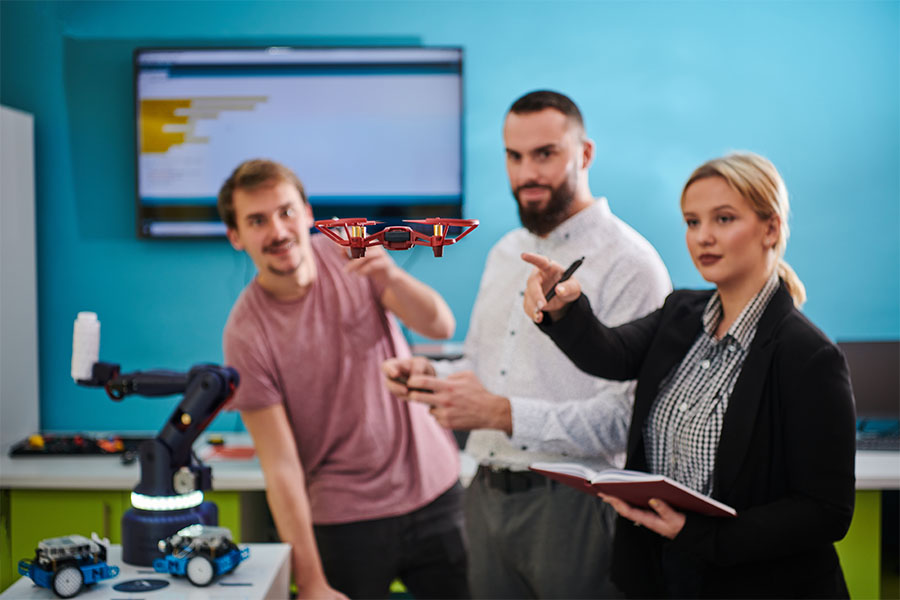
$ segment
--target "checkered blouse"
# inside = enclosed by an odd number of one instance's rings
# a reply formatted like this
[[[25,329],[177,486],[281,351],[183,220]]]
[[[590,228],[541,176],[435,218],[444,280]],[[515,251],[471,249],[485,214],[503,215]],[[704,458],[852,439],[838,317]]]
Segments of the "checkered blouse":
[[[671,478],[701,493],[712,493],[715,458],[728,401],[743,365],[763,311],[779,286],[779,278],[774,272],[764,286],[745,307],[724,336],[717,340],[714,333],[722,317],[722,305],[718,291],[711,297],[702,314],[703,329],[684,359],[663,382],[645,427],[644,435],[650,470]]]

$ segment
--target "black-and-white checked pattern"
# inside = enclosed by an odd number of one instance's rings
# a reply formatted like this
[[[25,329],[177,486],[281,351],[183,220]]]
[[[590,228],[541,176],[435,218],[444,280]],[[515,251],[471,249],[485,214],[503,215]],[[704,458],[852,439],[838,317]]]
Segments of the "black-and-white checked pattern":
[[[712,475],[724,416],[732,390],[739,375],[763,311],[779,286],[779,278],[774,273],[763,287],[745,307],[724,336],[719,341],[714,337],[715,330],[722,317],[722,304],[718,293],[713,294],[702,315],[703,329],[684,359],[662,385],[645,427],[645,445],[651,471],[671,478],[701,493],[710,494],[712,490]]]

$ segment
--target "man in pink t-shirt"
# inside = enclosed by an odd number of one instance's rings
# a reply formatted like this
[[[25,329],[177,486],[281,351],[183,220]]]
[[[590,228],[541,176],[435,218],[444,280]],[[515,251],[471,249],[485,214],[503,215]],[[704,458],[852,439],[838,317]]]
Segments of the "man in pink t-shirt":
[[[387,597],[391,580],[399,576],[416,598],[468,596],[457,448],[451,435],[432,418],[426,406],[400,401],[386,390],[379,367],[385,359],[411,355],[393,314],[415,331],[432,338],[448,338],[456,325],[451,312],[439,294],[398,268],[382,248],[370,249],[365,258],[350,260],[344,250],[319,235],[311,236],[312,212],[299,179],[289,169],[273,161],[255,160],[240,164],[219,191],[218,208],[233,248],[248,252],[259,273],[243,291],[231,311],[223,336],[226,363],[238,370],[241,380],[233,401],[254,441],[266,481],[267,497],[280,537],[293,546],[293,567],[300,598]]]

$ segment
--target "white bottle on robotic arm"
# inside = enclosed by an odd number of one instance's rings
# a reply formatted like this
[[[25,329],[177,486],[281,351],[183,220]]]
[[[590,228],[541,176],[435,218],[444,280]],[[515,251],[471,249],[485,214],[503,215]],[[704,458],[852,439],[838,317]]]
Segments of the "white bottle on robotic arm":
[[[93,376],[93,365],[99,361],[100,325],[97,314],[93,312],[84,311],[79,313],[74,323],[71,369],[72,378],[77,382],[82,381],[86,382],[91,380]]]

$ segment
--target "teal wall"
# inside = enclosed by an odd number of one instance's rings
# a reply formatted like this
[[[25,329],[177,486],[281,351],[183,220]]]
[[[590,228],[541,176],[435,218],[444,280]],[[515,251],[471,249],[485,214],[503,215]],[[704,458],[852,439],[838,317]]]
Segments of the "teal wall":
[[[896,339],[900,333],[900,41],[900,5],[897,1],[800,2],[374,1],[80,2],[3,1],[0,5],[0,102],[35,114],[41,415],[43,429],[155,429],[169,413],[174,402],[134,397],[113,406],[100,391],[75,388],[69,376],[72,323],[78,310],[98,311],[103,327],[101,356],[131,370],[161,367],[184,369],[196,362],[221,361],[220,331],[233,301],[253,273],[252,265],[223,241],[141,241],[134,237],[131,48],[141,45],[311,43],[414,43],[462,46],[465,50],[465,214],[480,219],[483,226],[436,263],[422,249],[393,256],[445,295],[458,318],[457,340],[464,336],[484,257],[492,243],[518,223],[504,169],[501,122],[510,101],[533,88],[554,88],[569,94],[580,104],[599,152],[591,174],[593,193],[608,196],[614,211],[656,244],[677,286],[703,286],[685,251],[677,201],[682,183],[696,164],[732,149],[750,149],[769,156],[783,172],[793,199],[792,237],[787,256],[809,289],[808,315],[835,339]],[[215,425],[222,430],[240,426],[235,415],[223,415]]]

